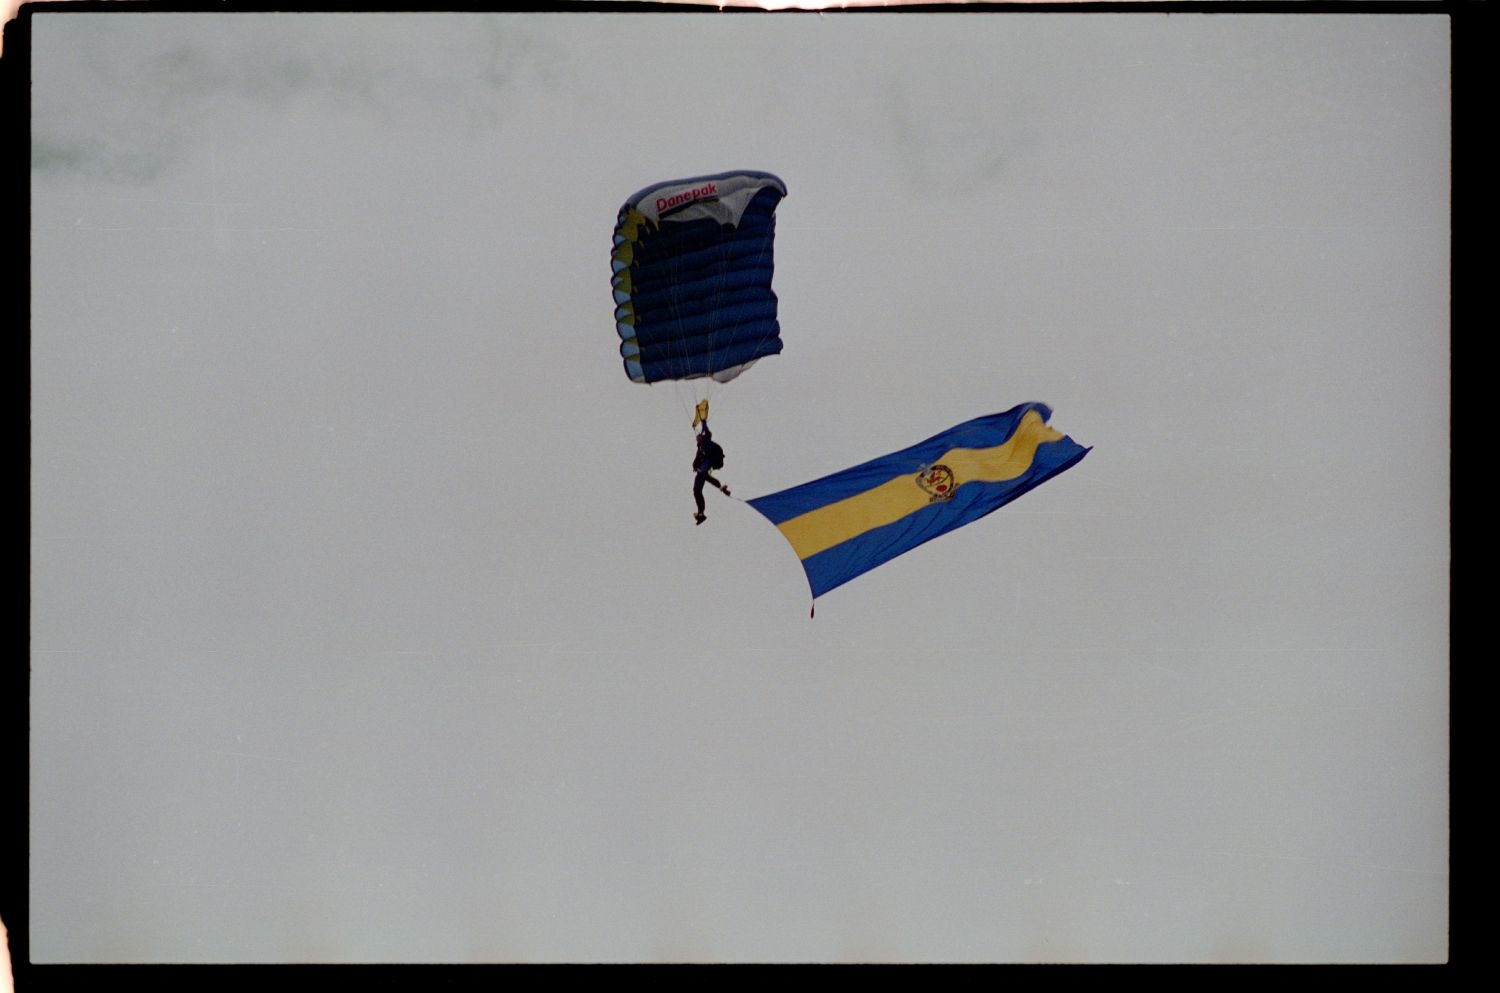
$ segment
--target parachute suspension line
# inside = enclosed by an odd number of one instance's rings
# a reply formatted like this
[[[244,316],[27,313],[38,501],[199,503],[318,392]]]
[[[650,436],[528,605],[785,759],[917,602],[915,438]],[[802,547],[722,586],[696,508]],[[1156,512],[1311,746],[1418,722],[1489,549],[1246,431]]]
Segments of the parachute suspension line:
[[[712,295],[716,297],[724,293],[734,267],[732,263],[732,238],[715,243],[714,249],[717,257]],[[702,401],[706,406],[708,401],[717,398],[722,405],[726,398],[732,397],[734,391],[722,391],[718,388],[723,385],[713,374],[702,377],[703,388]],[[732,339],[732,333],[729,327],[715,327],[709,331],[709,349],[716,352],[726,339]],[[773,227],[761,242],[755,262],[762,262],[772,250]],[[772,335],[769,331],[763,331],[756,344],[761,345]]]
[[[681,381],[672,381],[672,393],[685,418],[690,410],[690,399],[692,395]],[[653,382],[653,386],[658,385]]]
[[[723,241],[715,246],[720,264],[717,273],[714,294],[721,293],[731,271],[730,241]],[[760,241],[754,262],[757,266],[774,254],[775,217],[773,208],[769,223]],[[756,350],[771,338],[779,335],[779,321],[774,321],[763,330],[755,341]],[[710,332],[711,347],[717,349],[720,344],[720,335],[730,335],[728,328],[716,328]],[[721,385],[713,376],[709,376],[707,391],[712,396],[716,386]],[[726,397],[732,394],[724,393]]]
[[[716,298],[721,297],[725,290],[731,268],[731,256],[730,241],[722,240],[715,244],[716,263],[714,267],[714,280],[709,296]],[[714,397],[719,383],[711,373],[700,377],[695,381],[701,383],[701,389],[698,395],[700,408],[704,411],[703,418],[706,422],[708,404]],[[727,334],[727,329],[715,326],[710,329],[708,348],[710,352],[717,352]]]
[[[688,344],[688,336],[682,332],[685,325],[684,311],[692,300],[682,289],[687,269],[675,257],[668,260],[672,275],[669,285],[670,294],[670,312],[680,332],[669,339],[674,355],[685,367],[689,365],[691,354]],[[711,394],[714,381],[711,376],[678,379],[677,394],[685,409],[691,404],[696,414],[697,406],[706,404]],[[717,295],[720,291],[725,276],[721,273],[714,287],[713,295]],[[717,331],[710,331],[710,351],[717,346]],[[721,245],[718,249],[720,261],[727,261],[727,254]],[[695,431],[698,422],[694,420],[693,425]]]
[[[684,270],[675,257],[669,257],[666,262],[672,277],[666,285],[670,295],[668,307],[672,320],[676,323],[678,332],[666,340],[673,356],[686,364],[689,354],[682,331],[684,322],[683,308],[686,298],[681,291],[682,280],[680,275]],[[674,393],[684,414],[690,410],[698,396],[698,392],[691,380],[678,378],[674,382]],[[659,223],[657,230],[662,230]]]
[[[740,244],[734,236],[717,238],[710,247],[713,261],[709,263],[712,273],[712,281],[701,294],[712,299],[722,297],[727,291],[737,266],[734,254],[740,251]],[[682,315],[686,306],[690,307],[692,302],[681,290],[689,270],[674,257],[669,263],[672,267],[672,312],[681,331],[685,321]],[[716,352],[734,337],[731,325],[720,326],[716,324],[708,329],[707,352]],[[722,384],[713,371],[690,378],[702,381],[697,397],[704,400],[714,398]],[[754,256],[757,265],[773,255],[774,213]],[[686,365],[690,362],[690,351],[686,334],[673,338],[677,354]],[[762,332],[756,343],[757,348],[774,335],[775,323]],[[730,390],[724,397],[733,396]],[[695,271],[701,275],[702,267]]]
[[[707,409],[711,402],[717,401],[722,409],[727,397],[733,396],[733,391],[720,391],[718,382],[709,375],[696,381],[702,384],[698,399],[704,410],[704,420],[707,420]]]
[[[666,306],[667,312],[678,324],[679,332],[668,337],[666,343],[673,357],[680,358],[685,357],[686,352],[680,342],[681,312],[680,298],[678,294],[679,283],[678,274],[678,267],[675,259],[669,257],[666,262],[672,277],[667,284],[667,289],[670,295]],[[679,379],[674,378],[672,391],[680,409],[685,413],[690,405],[692,393],[690,385]],[[659,220],[652,228],[653,233],[659,236],[663,234],[662,226]]]
[[[678,399],[679,407],[682,413],[683,420],[687,421],[695,416],[696,408],[695,404],[699,402],[697,392],[692,383],[678,380],[674,382],[674,393]]]
[[[687,351],[680,341],[682,324],[679,267],[675,259],[670,256],[659,262],[669,270],[670,278],[664,284],[669,297],[658,315],[676,322],[678,333],[666,336],[663,342],[670,356],[676,359],[685,359]],[[673,393],[680,408],[686,413],[690,406],[691,388],[678,377],[673,377]],[[662,223],[658,220],[647,228],[649,238],[660,237],[664,235]]]
[[[681,331],[683,322],[681,298],[679,294],[680,283],[679,268],[675,258],[668,258],[666,262],[672,277],[667,286],[670,295],[668,305],[671,318],[677,325],[677,331],[667,340],[674,358],[686,360],[687,352],[685,347],[681,342],[682,335]],[[690,391],[690,386],[678,378],[676,392],[680,403],[692,393],[684,393],[685,388]]]
[[[785,189],[780,180],[768,173],[730,172],[674,181],[637,191],[619,211],[612,257],[616,275],[617,319],[628,374],[640,383],[672,378],[680,407],[693,409],[683,422],[703,423],[694,403],[710,401],[722,384],[742,372],[763,349],[780,350],[774,294],[770,292],[775,207]],[[643,329],[638,341],[631,336],[633,326]]]
[[[775,216],[773,212],[765,235],[760,245],[760,251],[756,258],[756,264],[762,263],[773,251],[775,232]],[[757,351],[770,338],[779,333],[779,307],[777,320],[764,330],[756,342]]]
[[[673,309],[681,332],[686,321],[682,315],[689,298],[679,292],[686,281],[677,274],[687,272],[686,267],[673,258]],[[716,244],[714,248],[719,265],[715,267],[718,271],[711,290],[702,296],[716,298],[721,294],[729,255],[722,244]],[[689,338],[684,332],[673,339],[679,346],[679,353],[685,365],[690,364]],[[711,376],[694,376],[689,378],[689,383],[701,378],[703,382],[701,389],[695,390],[695,397],[706,400],[713,381]],[[718,330],[714,328],[709,331],[708,351],[715,351],[719,346]]]

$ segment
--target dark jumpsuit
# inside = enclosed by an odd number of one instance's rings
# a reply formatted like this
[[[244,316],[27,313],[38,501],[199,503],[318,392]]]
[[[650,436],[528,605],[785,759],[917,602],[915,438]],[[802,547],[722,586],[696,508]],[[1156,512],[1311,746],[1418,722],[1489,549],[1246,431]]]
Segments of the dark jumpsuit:
[[[693,491],[698,515],[704,514],[705,506],[703,487],[706,482],[723,491],[725,487],[710,474],[712,470],[705,449],[705,442],[712,440],[706,422],[697,438],[697,449],[693,464],[695,475]]]

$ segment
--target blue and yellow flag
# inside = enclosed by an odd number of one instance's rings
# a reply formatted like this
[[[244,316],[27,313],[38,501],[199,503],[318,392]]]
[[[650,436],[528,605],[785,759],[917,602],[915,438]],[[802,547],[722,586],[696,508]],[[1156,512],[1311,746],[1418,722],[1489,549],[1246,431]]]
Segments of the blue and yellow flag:
[[[803,563],[814,598],[919,545],[988,514],[1081,460],[1089,450],[1046,424],[1052,413],[1046,404],[1027,403],[1007,411],[969,420],[908,448],[796,487],[746,501],[779,528]]]

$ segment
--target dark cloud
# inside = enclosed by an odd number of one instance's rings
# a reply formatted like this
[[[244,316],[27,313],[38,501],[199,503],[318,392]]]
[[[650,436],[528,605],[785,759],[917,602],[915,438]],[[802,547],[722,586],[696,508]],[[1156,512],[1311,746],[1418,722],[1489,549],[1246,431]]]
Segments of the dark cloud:
[[[1036,146],[1037,134],[1034,125],[1023,124],[1031,115],[1019,113],[1014,105],[993,101],[953,101],[948,94],[935,94],[930,100],[913,94],[913,86],[891,86],[886,103],[889,128],[895,156],[903,165],[911,182],[917,186],[956,189],[969,188],[1001,179],[1017,157]]]
[[[538,42],[529,20],[505,15],[433,17],[419,34],[406,16],[238,15],[83,15],[40,19],[34,45],[32,169],[73,173],[133,184],[147,183],[174,165],[204,118],[221,114],[226,101],[241,101],[279,111],[303,100],[319,113],[370,114],[387,121],[415,114],[421,120],[495,121],[498,94],[520,83],[554,81],[562,64],[562,51]]]

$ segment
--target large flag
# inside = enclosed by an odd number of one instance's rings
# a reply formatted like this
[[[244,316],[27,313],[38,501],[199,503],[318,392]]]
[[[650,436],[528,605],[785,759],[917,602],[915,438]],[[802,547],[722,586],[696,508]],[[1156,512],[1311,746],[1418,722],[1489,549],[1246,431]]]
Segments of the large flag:
[[[919,545],[988,514],[1081,460],[1089,450],[1046,424],[1052,409],[1041,403],[1027,403],[1007,411],[969,420],[905,449],[795,487],[746,501],[779,528],[803,563],[814,598]]]

